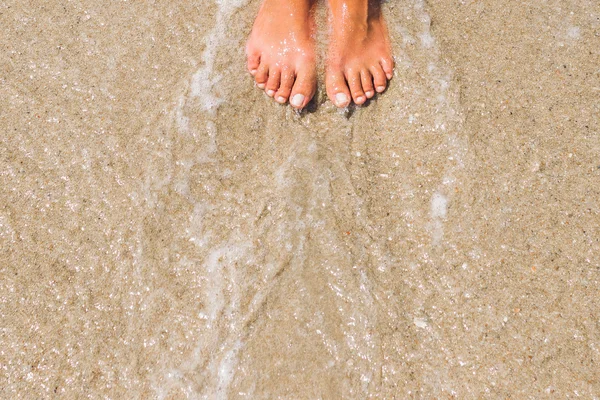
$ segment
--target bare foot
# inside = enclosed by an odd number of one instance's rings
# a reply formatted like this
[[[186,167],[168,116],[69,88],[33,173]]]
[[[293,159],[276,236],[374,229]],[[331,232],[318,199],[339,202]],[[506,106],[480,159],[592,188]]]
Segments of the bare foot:
[[[313,5],[313,0],[264,0],[256,19],[246,47],[248,69],[253,76],[258,87],[265,90],[270,97],[274,97],[277,102],[283,104],[290,100],[290,104],[297,109],[302,109],[309,103],[316,91],[316,69],[313,34],[315,27],[312,9]]]
[[[326,86],[328,97],[337,107],[347,107],[352,99],[358,106],[375,95],[375,91],[379,93],[385,91],[387,80],[392,78],[394,65],[388,33],[380,8],[380,0],[329,0],[331,11],[331,31],[326,73]]]

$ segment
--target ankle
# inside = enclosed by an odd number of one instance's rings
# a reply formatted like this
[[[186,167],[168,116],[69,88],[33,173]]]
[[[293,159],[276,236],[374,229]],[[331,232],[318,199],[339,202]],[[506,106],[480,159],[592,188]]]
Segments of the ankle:
[[[334,30],[350,31],[358,33],[363,31],[366,32],[368,28],[369,6],[369,0],[330,0],[329,3],[333,20],[333,26]]]

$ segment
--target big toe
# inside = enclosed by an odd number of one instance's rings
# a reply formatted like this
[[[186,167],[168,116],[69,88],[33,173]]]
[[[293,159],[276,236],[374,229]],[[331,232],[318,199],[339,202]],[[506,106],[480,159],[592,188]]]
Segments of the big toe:
[[[301,110],[309,103],[314,95],[316,87],[316,72],[314,68],[307,68],[305,69],[300,69],[297,74],[291,93],[290,100],[290,104],[295,108]]]
[[[347,107],[350,103],[351,98],[349,89],[345,79],[344,74],[340,71],[334,70],[328,72],[326,76],[326,88],[329,99],[338,107],[342,108]]]
[[[388,80],[392,79],[394,70],[394,62],[392,58],[390,57],[383,57],[380,62],[381,65],[385,73]]]

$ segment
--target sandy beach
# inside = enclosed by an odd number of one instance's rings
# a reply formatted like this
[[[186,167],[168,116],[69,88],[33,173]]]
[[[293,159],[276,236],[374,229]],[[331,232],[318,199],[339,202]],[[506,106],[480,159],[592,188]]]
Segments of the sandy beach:
[[[5,399],[481,399],[600,399],[600,2],[594,0],[494,1],[487,0],[389,1],[382,6],[393,42],[396,70],[388,90],[363,106],[339,110],[325,96],[321,64],[318,96],[302,114],[278,104],[255,87],[245,68],[244,44],[260,4],[258,0],[110,2],[8,1],[0,6],[0,398]],[[326,5],[321,3],[318,18],[321,60],[326,47]]]

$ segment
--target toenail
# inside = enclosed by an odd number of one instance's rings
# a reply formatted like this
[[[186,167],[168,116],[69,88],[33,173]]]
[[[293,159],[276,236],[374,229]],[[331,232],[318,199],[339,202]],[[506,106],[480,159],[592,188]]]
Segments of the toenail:
[[[258,88],[263,89],[265,88],[265,83],[258,83],[257,86]]]
[[[255,75],[257,71],[258,70],[254,69],[250,71],[251,75]]]
[[[385,90],[385,86],[379,86],[376,88],[378,92],[383,92]]]
[[[302,106],[304,102],[305,96],[301,94],[297,94],[293,96],[291,101],[290,102],[291,105],[298,108],[302,107]]]
[[[370,98],[375,94],[371,91],[368,91],[365,93],[368,98]]]
[[[279,96],[276,100],[278,102],[282,104],[286,102],[286,100],[283,96]]]
[[[391,74],[386,74],[386,75],[388,79],[392,79],[393,75],[394,74],[389,73]]]
[[[337,93],[335,96],[336,104],[339,106],[346,106],[349,101],[348,96],[344,93]]]
[[[269,90],[266,92],[269,97],[273,97],[273,96],[275,92],[274,90]]]
[[[365,101],[365,97],[361,96],[357,98],[356,101],[357,104],[361,104]]]

